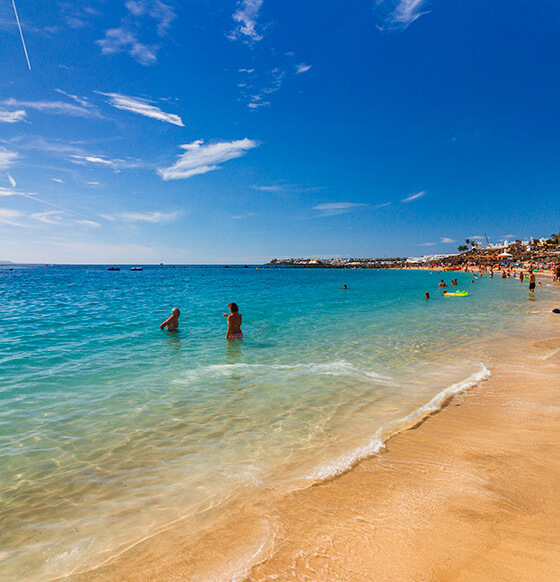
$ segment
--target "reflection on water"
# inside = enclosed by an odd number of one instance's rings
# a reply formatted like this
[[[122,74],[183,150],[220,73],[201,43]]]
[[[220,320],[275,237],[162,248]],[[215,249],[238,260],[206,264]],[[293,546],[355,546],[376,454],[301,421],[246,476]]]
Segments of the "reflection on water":
[[[181,335],[182,333],[180,329],[168,331],[165,332],[165,341],[167,345],[175,350],[181,349]]]
[[[229,340],[225,342],[226,346],[226,360],[228,364],[235,364],[239,363],[242,359],[243,355],[242,344],[243,346],[243,338],[233,340]]]

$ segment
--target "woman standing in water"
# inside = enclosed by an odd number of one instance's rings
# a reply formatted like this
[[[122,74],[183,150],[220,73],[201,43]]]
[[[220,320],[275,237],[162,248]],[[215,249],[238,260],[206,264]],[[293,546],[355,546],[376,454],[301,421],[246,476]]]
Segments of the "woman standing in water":
[[[233,339],[242,338],[243,334],[241,330],[242,316],[239,312],[238,307],[236,303],[233,302],[228,305],[231,313],[230,315],[223,313],[223,317],[224,316],[228,318],[228,327],[226,335],[226,339]]]

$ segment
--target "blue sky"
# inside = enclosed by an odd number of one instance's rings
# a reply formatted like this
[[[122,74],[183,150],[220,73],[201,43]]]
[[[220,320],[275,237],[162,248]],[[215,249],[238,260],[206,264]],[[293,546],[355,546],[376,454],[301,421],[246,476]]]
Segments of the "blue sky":
[[[27,62],[12,5],[7,1],[0,5],[1,62],[0,121],[0,259],[20,262],[83,263],[262,263],[276,257],[370,257],[452,252],[466,239],[488,235],[493,243],[506,238],[549,235],[560,226],[558,203],[560,190],[559,51],[560,7],[555,0],[522,1],[358,0],[316,2],[257,0],[127,0],[15,1],[31,66]]]

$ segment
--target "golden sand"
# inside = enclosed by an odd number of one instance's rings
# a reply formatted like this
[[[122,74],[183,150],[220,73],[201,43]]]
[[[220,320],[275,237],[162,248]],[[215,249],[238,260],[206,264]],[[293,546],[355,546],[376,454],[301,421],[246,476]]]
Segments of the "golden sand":
[[[560,324],[560,315],[534,314],[534,326],[544,322],[555,330],[554,337],[504,344],[504,358],[493,366],[493,378],[452,399],[439,413],[431,415],[413,428],[391,437],[384,451],[364,461],[346,473],[321,484],[290,493],[265,506],[250,501],[225,521],[206,524],[205,530],[185,531],[180,522],[136,545],[89,572],[73,576],[71,580],[189,580],[311,581],[470,582],[560,582]]]

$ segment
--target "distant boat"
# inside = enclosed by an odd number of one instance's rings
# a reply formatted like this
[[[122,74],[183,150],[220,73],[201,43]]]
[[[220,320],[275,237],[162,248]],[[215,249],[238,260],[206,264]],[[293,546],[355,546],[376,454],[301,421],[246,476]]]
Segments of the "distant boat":
[[[107,270],[110,271],[120,271],[120,267],[107,267]]]
[[[143,271],[143,267],[133,267],[132,266],[131,271]]]

